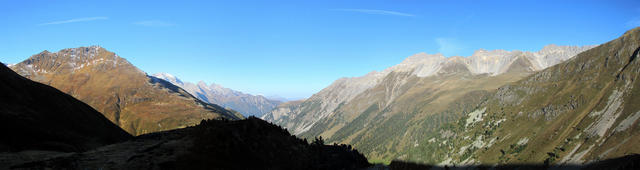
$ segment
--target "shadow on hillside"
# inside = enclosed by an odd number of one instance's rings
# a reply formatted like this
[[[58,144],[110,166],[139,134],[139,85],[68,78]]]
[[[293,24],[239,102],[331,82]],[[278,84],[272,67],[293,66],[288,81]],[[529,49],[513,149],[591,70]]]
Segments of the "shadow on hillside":
[[[495,166],[491,165],[458,166],[445,166],[443,167],[439,166],[399,161],[395,160],[390,163],[389,168],[393,170],[412,170],[435,169],[452,169],[450,170],[459,169],[495,169],[499,170],[504,169],[532,170],[547,169],[577,169],[596,170],[605,169],[612,170],[616,169],[620,170],[633,169],[640,169],[640,154],[634,154],[622,157],[594,162],[586,165],[555,165],[533,164],[521,164],[499,165]]]

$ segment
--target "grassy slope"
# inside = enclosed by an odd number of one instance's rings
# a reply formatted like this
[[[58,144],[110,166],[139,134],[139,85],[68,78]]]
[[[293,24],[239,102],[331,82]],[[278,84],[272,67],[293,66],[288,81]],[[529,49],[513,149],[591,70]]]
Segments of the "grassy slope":
[[[345,143],[352,144],[366,155],[374,162],[382,162],[386,163],[397,158],[415,160],[422,160],[429,159],[413,153],[417,150],[425,150],[415,145],[428,140],[430,135],[437,134],[440,126],[456,120],[465,112],[469,112],[482,101],[483,96],[492,90],[508,82],[512,82],[522,78],[525,74],[515,73],[492,77],[484,75],[473,76],[466,74],[446,75],[435,77],[420,78],[404,73],[391,73],[381,84],[363,93],[348,103],[343,105],[337,109],[335,114],[326,119],[322,120],[308,132],[301,135],[308,138],[316,136],[326,137],[328,142]]]
[[[447,154],[457,162],[472,161],[486,163],[563,163],[563,158],[569,163],[580,163],[586,160],[598,160],[622,156],[640,152],[637,142],[640,138],[637,123],[633,123],[624,131],[615,131],[621,122],[640,110],[636,102],[638,98],[638,74],[640,68],[636,57],[640,41],[640,30],[635,29],[628,32],[620,38],[580,54],[574,59],[539,72],[511,85],[500,88],[482,108],[486,106],[485,119],[467,128],[455,123],[449,128],[460,135],[447,139],[454,143],[449,146],[454,151],[467,151]],[[497,141],[492,145],[484,145],[480,147],[472,147],[473,139],[480,139],[485,144],[492,140]],[[599,126],[603,136],[595,134],[597,122],[611,123],[607,126]],[[462,117],[459,122],[465,121]],[[523,142],[526,138],[529,142]],[[568,157],[577,158],[572,160]]]
[[[184,127],[196,124],[201,120],[215,118],[221,116],[234,119],[241,117],[241,115],[216,106],[203,103],[181,89],[164,82],[151,79],[138,69],[125,60],[106,50],[100,49],[95,57],[101,61],[91,65],[83,63],[85,66],[75,70],[65,65],[75,61],[65,56],[56,56],[52,53],[45,52],[34,56],[16,65],[13,69],[22,70],[30,64],[32,68],[47,70],[47,73],[33,72],[22,73],[26,77],[47,84],[73,96],[90,105],[102,113],[110,120],[132,134],[136,135]],[[68,49],[59,52],[63,54],[72,52]]]

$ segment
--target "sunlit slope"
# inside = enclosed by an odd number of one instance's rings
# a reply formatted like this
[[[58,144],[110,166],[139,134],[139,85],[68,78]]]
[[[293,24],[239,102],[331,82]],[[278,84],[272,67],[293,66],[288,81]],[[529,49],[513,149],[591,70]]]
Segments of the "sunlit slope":
[[[434,148],[420,148],[423,142],[441,134],[445,136],[454,135],[442,131],[442,126],[448,126],[476,108],[500,87],[517,81],[537,71],[566,60],[591,47],[578,47],[549,45],[537,52],[531,52],[496,50],[491,51],[479,50],[471,57],[445,57],[440,54],[433,55],[421,53],[409,57],[399,64],[378,72],[372,72],[362,77],[344,78],[337,80],[331,85],[306,100],[281,106],[262,118],[281,125],[299,136],[310,138],[321,135],[330,142],[351,144],[367,155],[370,160],[388,162],[393,159],[414,160],[422,162],[436,162],[443,157],[419,154],[432,152]]]
[[[515,83],[502,87],[479,106],[474,111],[443,129],[439,135],[421,140],[408,159],[419,160],[434,153],[438,154],[432,161],[445,161],[445,163],[519,163],[576,164],[640,153],[640,127],[637,122],[640,117],[640,85],[639,81],[640,65],[637,58],[640,47],[640,29],[637,28],[629,31],[619,38],[580,54],[573,59],[541,71]]]
[[[163,80],[148,76],[123,58],[98,46],[65,49],[54,53],[46,51],[35,55],[26,60],[11,67],[15,71],[28,78],[54,87],[88,104],[105,115],[110,120],[130,133],[135,135],[184,127],[197,124],[200,120],[221,117],[232,119],[238,119],[243,117],[234,111],[230,111],[218,106],[200,101],[182,89]]]

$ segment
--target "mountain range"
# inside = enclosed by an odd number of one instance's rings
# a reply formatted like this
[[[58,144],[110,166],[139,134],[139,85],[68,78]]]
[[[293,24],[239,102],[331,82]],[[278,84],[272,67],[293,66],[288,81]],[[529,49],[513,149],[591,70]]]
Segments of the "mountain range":
[[[479,50],[469,57],[445,57],[440,54],[418,53],[393,66],[379,72],[374,71],[360,77],[342,78],[307,99],[282,103],[259,119],[255,117],[244,118],[240,113],[208,102],[229,98],[267,98],[245,94],[215,85],[185,83],[170,74],[148,75],[117,55],[98,46],[65,49],[54,53],[44,51],[8,68],[0,65],[0,101],[0,129],[6,137],[0,140],[0,169],[253,169],[346,169],[373,168],[368,162],[390,163],[389,167],[401,169],[443,167],[512,169],[522,167],[526,169],[568,168],[573,169],[635,169],[639,168],[640,115],[638,79],[640,75],[640,28],[635,28],[602,45],[581,47],[549,45],[536,52],[493,50]],[[252,107],[262,104],[254,101]]]
[[[379,72],[375,71],[361,77],[339,79],[329,86],[305,100],[292,104],[280,106],[261,118],[283,126],[296,135],[307,138],[321,136],[332,142],[352,144],[374,161],[388,162],[394,159],[431,163],[438,163],[445,160],[438,160],[438,156],[414,155],[408,154],[426,138],[435,134],[443,133],[442,128],[472,112],[475,106],[485,101],[489,95],[501,87],[518,81],[539,71],[570,59],[574,56],[593,47],[589,46],[582,47],[549,45],[536,52],[493,50],[478,50],[470,57],[445,57],[440,54],[432,54],[419,53],[409,57],[399,64]],[[430,150],[422,150],[416,154],[423,154]]]
[[[9,67],[22,76],[41,83],[52,86],[88,104],[100,112],[111,121],[131,134],[136,135],[196,125],[201,120],[221,117],[236,120],[244,117],[240,114],[234,111],[227,110],[222,107],[204,102],[196,98],[184,90],[166,81],[150,76],[116,54],[98,46],[85,47],[64,49],[54,53],[46,51],[34,55],[22,62]]]
[[[158,73],[153,75],[154,77],[165,80],[185,90],[199,99],[206,102],[219,105],[226,108],[232,109],[241,113],[246,117],[253,116],[259,117],[270,111],[282,102],[270,99],[260,95],[252,95],[230,89],[214,83],[207,85],[204,81],[200,81],[196,84],[189,82],[185,82],[170,74],[166,73]]]
[[[349,145],[325,145],[321,139],[310,143],[289,134],[286,130],[255,117],[233,121],[219,117],[209,120],[201,120],[197,125],[184,128],[133,136],[126,132],[90,106],[52,87],[28,79],[19,75],[2,64],[0,68],[0,114],[0,130],[3,136],[0,140],[0,169],[358,169],[370,166],[365,157]]]

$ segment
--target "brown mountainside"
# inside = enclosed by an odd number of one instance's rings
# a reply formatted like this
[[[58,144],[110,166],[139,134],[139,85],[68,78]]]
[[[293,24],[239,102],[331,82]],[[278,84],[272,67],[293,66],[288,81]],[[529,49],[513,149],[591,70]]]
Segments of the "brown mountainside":
[[[7,68],[4,64],[0,64],[0,132],[2,136],[0,140],[0,152],[14,152],[26,150],[42,150],[67,152],[72,151],[85,151],[100,146],[125,141],[133,137],[112,123],[101,114],[86,104],[54,88],[24,78]]]
[[[37,54],[22,62],[10,67],[24,77],[52,86],[88,104],[105,115],[110,120],[132,134],[137,135],[195,125],[201,120],[222,117],[230,119],[241,119],[242,115],[234,111],[227,110],[216,105],[203,102],[197,99],[182,89],[165,81],[149,76],[145,73],[114,53],[97,46],[65,49],[54,53],[46,51]]]

